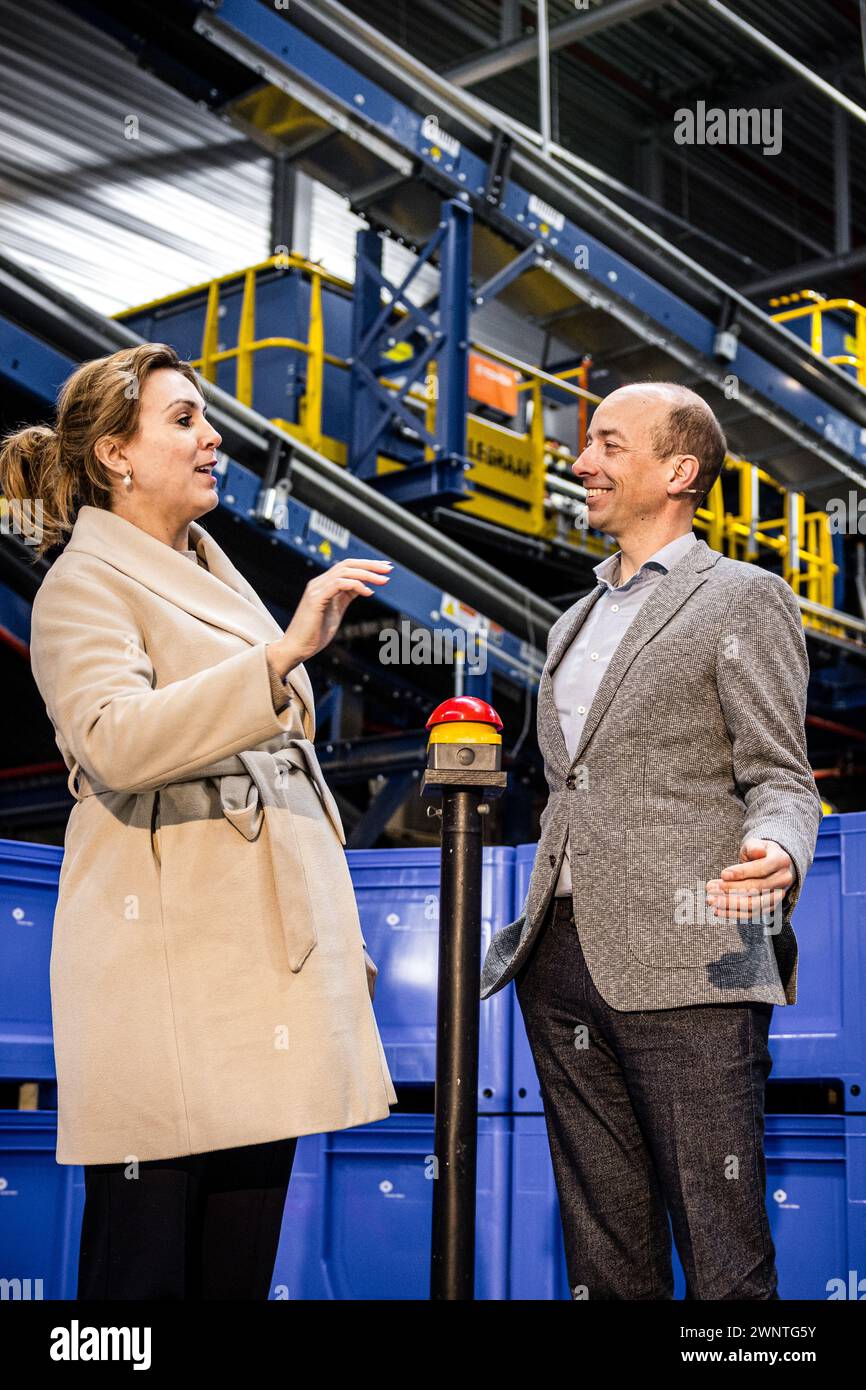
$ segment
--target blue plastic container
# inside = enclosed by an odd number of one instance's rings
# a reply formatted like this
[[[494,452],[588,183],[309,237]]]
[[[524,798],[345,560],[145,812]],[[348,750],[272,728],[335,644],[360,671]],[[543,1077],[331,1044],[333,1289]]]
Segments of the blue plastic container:
[[[432,848],[416,850],[350,850],[347,856],[369,952],[379,968],[374,1009],[394,1082],[434,1082],[435,1058],[440,850]],[[49,971],[51,936],[63,852],[61,848],[2,839],[0,851],[0,1077],[36,1080],[54,1078]],[[506,1111],[511,1087],[511,993],[502,993],[481,1007],[479,1050],[479,1109]],[[483,853],[482,904],[482,952],[493,933],[510,920],[512,909],[514,848],[486,847]]]
[[[429,1298],[432,1209],[434,1119],[432,1114],[396,1115],[375,1124],[299,1139],[286,1205],[271,1289],[272,1299],[425,1300]],[[511,1118],[481,1115],[478,1121],[475,1288],[476,1299],[499,1300],[508,1298]]]
[[[74,1299],[76,1294],[80,1230],[84,1203],[84,1175],[81,1166],[58,1165],[55,1158],[57,1124],[55,1111],[0,1110],[0,1279],[8,1280],[6,1297],[17,1299]]]
[[[397,1115],[372,1125],[299,1139],[270,1292],[273,1299],[427,1299],[429,1295],[433,1115]],[[866,1293],[866,1116],[766,1116],[767,1203],[776,1256],[781,1299],[862,1299]],[[475,1295],[480,1300],[564,1300],[570,1298],[557,1199],[543,1115],[479,1116]],[[50,1112],[0,1111],[0,1278],[19,1280],[22,1296],[47,1298],[75,1298],[78,1246],[84,1200],[83,1169],[54,1163],[56,1117]],[[674,1298],[683,1299],[686,1283],[674,1248]]]
[[[558,1199],[551,1163],[549,1141],[545,1119],[540,1113],[513,1116],[510,1270],[510,1298],[514,1300],[561,1300],[570,1298]]]
[[[52,932],[62,854],[60,847],[0,839],[0,1077],[24,1080],[51,1079],[55,1074],[52,1033],[49,968]]]
[[[373,1007],[394,1084],[435,1081],[436,1010],[438,959],[440,850],[436,849],[353,850],[347,854],[367,950],[379,969]],[[480,1004],[478,1105],[481,1112],[508,1111],[511,1091],[512,993],[509,989]],[[482,896],[482,959],[492,934],[512,919],[514,848],[485,846],[483,853]]]
[[[776,1254],[779,1296],[783,1299],[828,1300],[866,1296],[866,1115],[767,1115],[765,1119],[765,1151],[767,1163],[767,1207]],[[569,1299],[558,1204],[544,1116],[514,1116],[511,1259],[511,1297],[521,1299]],[[685,1297],[685,1278],[674,1246],[674,1299]]]
[[[844,1089],[846,1112],[857,1113],[866,1110],[866,812],[826,816],[820,827],[813,864],[808,873],[792,919],[799,947],[797,1004],[774,1007],[769,1038],[773,1064],[771,1080],[839,1080]],[[542,1109],[538,1080],[516,995],[513,1001],[513,1110],[520,1114]],[[536,848],[534,844],[517,846],[515,865],[515,916],[521,911],[528,889]]]
[[[808,873],[792,919],[799,946],[798,999],[795,1006],[775,1007],[770,1028],[770,1046],[773,1059],[772,1079],[838,1078],[845,1087],[845,1110],[852,1112],[866,1111],[866,812],[826,816],[820,827],[813,864]]]

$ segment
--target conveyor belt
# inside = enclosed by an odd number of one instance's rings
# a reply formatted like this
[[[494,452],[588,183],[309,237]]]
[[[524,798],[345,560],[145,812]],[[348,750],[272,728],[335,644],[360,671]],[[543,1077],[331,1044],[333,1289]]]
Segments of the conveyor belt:
[[[716,277],[672,243],[623,209],[561,160],[546,154],[531,139],[532,132],[432,71],[335,0],[291,0],[291,20],[380,85],[402,94],[417,109],[436,111],[444,128],[473,144],[489,159],[499,127],[506,126],[512,138],[511,171],[523,184],[552,207],[561,207],[564,195],[570,199],[586,228],[659,284],[665,286],[715,322],[729,305],[736,310],[741,342],[747,343],[772,363],[819,393],[833,406],[866,426],[866,393],[837,366],[811,352],[801,340],[783,330],[746,297]],[[237,9],[236,5],[224,8],[226,19]]]
[[[334,0],[294,0],[286,10],[260,0],[222,0],[214,6],[178,0],[169,13],[142,0],[128,0],[122,8],[106,0],[66,0],[69,6],[122,41],[158,76],[234,121],[246,134],[340,192],[372,223],[421,245],[436,227],[442,198],[460,197],[474,208],[473,274],[483,284],[535,241],[544,259],[501,292],[501,298],[519,313],[546,323],[574,353],[588,352],[610,371],[609,381],[672,378],[698,386],[724,426],[732,452],[766,467],[789,489],[804,491],[817,507],[853,484],[866,494],[866,392],[839,367],[828,362],[754,304],[619,206],[586,176],[591,167],[557,146],[558,157],[542,154],[535,135],[439,76]],[[737,345],[733,361],[717,354],[717,333],[733,328]],[[576,266],[575,249],[587,250],[588,264]]]
[[[274,482],[267,472],[274,467],[275,452],[291,453],[292,497],[344,527],[438,589],[455,595],[520,639],[542,651],[549,628],[562,611],[491,566],[429,524],[404,509],[300,441],[290,440],[281,430],[214,385],[202,383],[211,406],[209,416],[223,437],[222,450],[257,474],[265,485]],[[143,341],[128,328],[87,308],[0,254],[0,315],[76,361],[97,357]]]

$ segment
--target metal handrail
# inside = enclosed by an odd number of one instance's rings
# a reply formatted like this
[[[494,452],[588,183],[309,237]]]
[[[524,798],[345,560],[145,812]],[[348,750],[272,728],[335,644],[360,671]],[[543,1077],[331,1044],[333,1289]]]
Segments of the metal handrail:
[[[237,397],[244,406],[252,407],[254,356],[263,348],[283,348],[304,353],[308,362],[305,393],[301,400],[301,434],[314,449],[322,450],[323,375],[325,363],[348,371],[349,361],[325,350],[322,287],[325,283],[351,294],[353,285],[303,256],[281,253],[251,267],[220,276],[183,292],[184,297],[196,292],[208,295],[201,356],[192,361],[208,382],[216,382],[218,363],[237,358]],[[705,532],[711,546],[735,557],[756,558],[763,549],[782,558],[785,577],[803,604],[810,604],[810,617],[840,622],[833,605],[833,581],[839,567],[833,562],[828,516],[821,512],[803,513],[802,494],[791,492],[759,466],[728,454],[724,468],[740,471],[740,505],[737,514],[726,513],[720,477],[695,516],[695,526]],[[529,444],[535,466],[527,516],[533,517],[537,534],[554,534],[561,522],[547,514],[551,492],[581,500],[586,491],[546,468],[546,443],[543,426],[542,393],[544,386],[565,393],[579,403],[583,446],[587,404],[596,404],[603,398],[569,378],[587,379],[588,360],[560,374],[551,373],[498,349],[473,341],[472,349],[523,376],[517,390],[532,392],[533,410],[528,432],[508,430],[510,435]],[[311,277],[309,340],[274,336],[258,339],[255,335],[255,297],[259,274],[289,268]],[[218,321],[221,287],[244,280],[237,345],[223,349],[218,348]],[[409,391],[410,398],[425,411],[427,431],[434,433],[436,406],[435,360],[428,371],[425,388]],[[786,501],[782,516],[761,519],[757,514],[758,484],[770,485]],[[857,309],[866,319],[866,310],[849,300],[814,302],[784,313],[783,317],[820,313],[829,308]],[[176,293],[139,307],[139,312],[176,301],[180,296]],[[383,376],[382,384],[398,392],[399,380]]]
[[[816,354],[837,365],[849,365],[855,367],[857,379],[860,384],[866,386],[866,307],[849,298],[826,299],[815,296],[814,291],[802,291],[803,297],[809,295],[809,302],[792,309],[786,309],[771,315],[775,322],[786,322],[794,319],[806,317],[810,319],[810,346]],[[852,314],[854,322],[855,353],[827,355],[823,353],[823,313],[841,311]]]

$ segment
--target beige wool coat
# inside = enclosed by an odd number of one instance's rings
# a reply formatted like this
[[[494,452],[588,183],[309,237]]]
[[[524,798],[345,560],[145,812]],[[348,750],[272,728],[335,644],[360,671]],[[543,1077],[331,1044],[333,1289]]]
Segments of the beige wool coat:
[[[69,788],[75,797],[66,832],[49,966],[58,1090],[57,1161],[63,1165],[146,1161],[348,1128],[387,1117],[396,1097],[373,1012],[359,918],[345,853],[344,829],[314,752],[315,714],[311,684],[302,664],[287,676],[287,708],[276,712],[266,648],[283,630],[213,538],[195,521],[188,529],[202,566],[113,512],[84,505],[67,544],[44,579],[32,607],[31,666],[69,772]]]

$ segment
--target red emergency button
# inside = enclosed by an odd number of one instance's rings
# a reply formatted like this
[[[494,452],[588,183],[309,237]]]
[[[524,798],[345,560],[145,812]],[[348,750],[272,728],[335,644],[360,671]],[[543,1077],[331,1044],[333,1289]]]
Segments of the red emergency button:
[[[426,724],[427,729],[437,725],[456,722],[467,722],[493,725],[500,732],[503,727],[502,721],[491,704],[475,696],[456,696],[443,701],[432,713]]]

